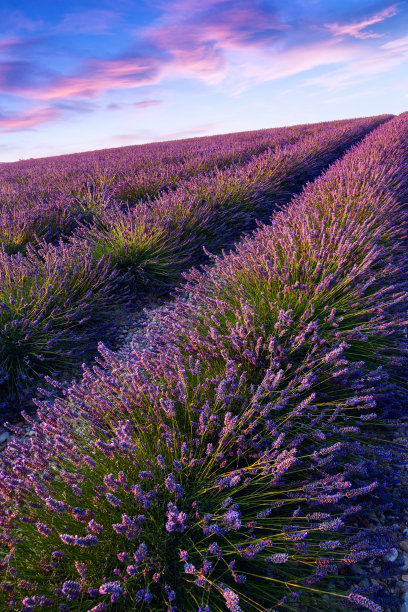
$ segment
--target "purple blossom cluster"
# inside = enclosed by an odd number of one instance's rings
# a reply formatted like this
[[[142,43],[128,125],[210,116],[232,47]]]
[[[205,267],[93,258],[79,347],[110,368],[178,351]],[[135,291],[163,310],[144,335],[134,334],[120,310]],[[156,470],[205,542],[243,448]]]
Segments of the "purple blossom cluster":
[[[30,440],[13,438],[2,455],[0,468],[1,572],[0,602],[12,610],[51,602],[63,610],[124,610],[139,606],[173,610],[246,610],[253,600],[258,609],[280,609],[293,604],[318,609],[319,582],[336,573],[339,565],[383,556],[390,548],[386,533],[372,539],[347,523],[381,487],[374,468],[390,462],[389,450],[372,445],[367,435],[373,422],[360,417],[382,412],[391,401],[395,406],[400,393],[391,373],[403,364],[399,358],[408,292],[405,206],[408,189],[408,113],[378,127],[254,234],[243,239],[232,252],[214,258],[212,267],[190,271],[177,299],[149,325],[150,348],[121,359],[102,345],[98,366],[84,369],[82,381],[72,383],[63,398],[39,402],[38,420]],[[379,611],[382,606],[361,592],[332,593],[353,605]]]

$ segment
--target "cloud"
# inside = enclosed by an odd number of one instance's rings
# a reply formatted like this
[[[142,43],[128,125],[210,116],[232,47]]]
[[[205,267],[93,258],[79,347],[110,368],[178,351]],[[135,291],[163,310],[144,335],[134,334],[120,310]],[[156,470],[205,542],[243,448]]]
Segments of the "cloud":
[[[157,100],[153,99],[151,100],[145,100],[133,103],[132,106],[138,108],[148,108],[154,106],[162,105],[165,102],[162,100]]]
[[[127,89],[160,83],[162,75],[162,60],[152,56],[133,56],[129,55],[114,59],[103,60],[97,59],[89,60],[75,76],[59,76],[53,79],[47,86],[40,89],[25,92],[39,99],[48,100],[74,98],[95,98],[110,90]]]
[[[200,79],[211,85],[224,85],[232,95],[239,94],[254,85],[296,75],[316,68],[349,62],[359,57],[361,43],[329,37],[323,27],[317,36],[315,26],[304,21],[301,28],[295,17],[290,21],[285,21],[283,12],[260,0],[239,0],[233,3],[229,0],[177,0],[168,4],[160,22],[145,31],[144,36],[149,43],[169,55],[171,59],[164,70],[165,76],[170,68],[173,75],[192,76]],[[384,19],[392,14],[397,4],[375,15],[375,19]],[[313,30],[312,43],[310,33],[311,26]]]
[[[23,37],[13,36],[15,37],[3,38],[0,42],[0,50],[6,53],[11,52],[13,57],[27,52],[27,50],[32,51],[41,44],[43,40],[42,37]]]
[[[363,82],[375,76],[388,72],[408,60],[408,36],[390,41],[382,45],[375,52],[369,51],[360,54],[360,57],[348,63],[346,67],[342,68],[331,73],[310,79],[303,84],[306,86],[314,86],[319,85],[326,89],[331,90]]]
[[[12,36],[0,40],[0,92],[8,94],[24,96],[27,90],[36,91],[46,87],[50,80],[55,77],[55,72],[49,66],[44,66],[39,58],[48,51],[48,57],[51,53],[52,44],[49,37],[45,36],[30,37]]]
[[[0,130],[4,132],[11,132],[29,129],[41,124],[50,122],[59,118],[62,112],[57,109],[45,107],[39,107],[39,108],[18,113],[10,114],[9,115],[0,113]]]
[[[382,45],[381,48],[394,54],[398,54],[402,53],[405,54],[408,50],[408,36],[406,36],[401,38],[390,41],[387,43]]]
[[[239,0],[233,3],[225,0],[212,0],[208,2],[171,2],[164,17],[164,22],[147,29],[144,33],[145,39],[153,46],[164,51],[172,57],[171,68],[176,71],[196,76],[212,83],[218,83],[227,76],[229,66],[228,51],[246,51],[250,49],[269,48],[283,38],[282,32],[289,27],[279,19],[278,13],[258,0]]]
[[[350,36],[361,39],[373,38],[377,38],[383,35],[371,30],[364,31],[368,26],[376,24],[396,15],[398,11],[398,4],[394,4],[359,22],[347,24],[340,24],[336,23],[330,24],[325,24],[325,28],[332,32],[336,36]]]
[[[115,12],[101,9],[91,9],[86,11],[67,13],[64,17],[60,24],[56,27],[56,31],[61,33],[102,34],[108,34],[117,24],[119,15]]]
[[[106,106],[106,110],[115,111],[122,110],[126,108],[132,107],[137,108],[148,108],[164,104],[164,100],[150,99],[146,99],[148,100],[144,100],[132,103],[121,103],[123,104],[115,103],[111,103]]]
[[[290,47],[270,55],[261,53],[254,57],[242,57],[231,77],[231,81],[236,85],[235,93],[240,93],[252,85],[293,76],[320,67],[347,62],[356,57],[357,51],[353,45],[337,44],[333,41],[321,41],[310,44],[301,44]]]

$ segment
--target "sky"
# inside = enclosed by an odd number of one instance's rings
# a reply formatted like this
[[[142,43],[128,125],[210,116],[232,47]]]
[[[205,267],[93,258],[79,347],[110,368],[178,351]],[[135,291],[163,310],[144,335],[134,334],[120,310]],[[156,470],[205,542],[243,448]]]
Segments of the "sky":
[[[4,162],[158,141],[388,113],[397,114],[408,110],[408,1],[386,2],[362,0],[85,0],[74,2],[44,0],[11,2],[2,0],[0,7],[0,161]]]

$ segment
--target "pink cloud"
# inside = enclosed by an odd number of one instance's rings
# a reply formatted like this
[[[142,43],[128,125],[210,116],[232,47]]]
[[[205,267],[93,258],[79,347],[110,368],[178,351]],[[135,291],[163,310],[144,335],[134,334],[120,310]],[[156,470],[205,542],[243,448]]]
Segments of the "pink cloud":
[[[37,98],[44,100],[49,100],[79,97],[94,98],[110,90],[127,89],[160,83],[162,73],[160,61],[153,57],[131,58],[126,58],[103,60],[89,60],[87,64],[77,75],[57,77],[47,86],[38,91],[26,91]]]
[[[218,9],[213,12],[198,10],[189,16],[182,12],[180,20],[163,25],[155,27],[146,32],[148,40],[154,43],[156,47],[172,52],[179,49],[186,50],[203,45],[212,46],[219,49],[224,48],[240,49],[249,47],[269,45],[282,37],[280,31],[289,28],[286,24],[281,23],[277,15],[258,8],[251,2],[242,1],[236,4],[214,2],[213,5],[219,4]],[[205,8],[208,9],[208,5],[204,4]]]
[[[137,108],[147,108],[155,106],[161,105],[165,102],[162,100],[157,100],[154,99],[150,100],[146,100],[138,102],[133,103],[133,106]]]
[[[16,113],[8,116],[0,115],[0,129],[4,132],[9,132],[22,130],[34,127],[38,125],[52,121],[58,118],[61,114],[60,110],[43,107],[28,111],[24,111],[20,114]]]
[[[230,65],[228,51],[246,51],[250,49],[270,49],[272,45],[282,39],[282,31],[290,27],[281,22],[276,12],[268,10],[257,1],[241,0],[233,4],[224,0],[213,0],[205,3],[193,1],[186,3],[182,0],[171,4],[167,8],[165,23],[146,30],[144,34],[147,41],[172,56],[171,69],[177,72],[191,74],[212,83],[217,83],[227,76]]]
[[[374,38],[380,37],[382,35],[372,31],[363,31],[369,26],[384,21],[384,20],[396,15],[398,11],[398,4],[394,4],[386,8],[380,12],[357,23],[345,24],[327,24],[324,26],[336,36],[350,36],[361,39]]]
[[[173,71],[193,74],[211,82],[216,82],[225,76],[227,68],[227,61],[214,42],[207,39],[203,31],[200,32],[197,28],[186,28],[183,24],[179,25],[174,25],[164,26],[152,31],[149,37],[149,42],[158,48],[164,51],[171,56],[171,67]]]
[[[239,93],[252,84],[289,76],[320,66],[349,60],[356,57],[353,44],[334,39],[301,44],[277,11],[259,0],[236,0],[233,5],[231,0],[210,0],[203,2],[196,0],[177,0],[167,3],[160,19],[156,24],[136,32],[139,39],[134,48],[144,49],[137,52],[133,50],[120,56],[106,59],[89,59],[70,74],[55,75],[44,73],[35,74],[32,64],[23,61],[3,66],[6,73],[2,83],[0,66],[0,83],[5,91],[45,101],[60,101],[72,99],[94,99],[111,90],[130,89],[159,84],[163,79],[192,76],[212,85],[224,82],[232,93]],[[87,27],[92,20],[103,29],[107,23],[111,11],[95,10],[83,14],[71,13],[64,18],[65,27]],[[392,13],[394,5],[369,19],[370,23]],[[14,38],[4,42],[6,47],[15,45]],[[152,102],[142,101],[141,107],[152,106]]]

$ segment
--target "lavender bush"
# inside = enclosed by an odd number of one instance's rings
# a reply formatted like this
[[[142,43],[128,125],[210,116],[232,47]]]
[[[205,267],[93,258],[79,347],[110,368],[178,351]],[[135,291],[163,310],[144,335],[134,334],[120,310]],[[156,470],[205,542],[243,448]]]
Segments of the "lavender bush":
[[[386,466],[390,452],[374,446],[366,435],[383,404],[383,387],[398,397],[390,375],[399,363],[399,333],[408,292],[406,277],[406,222],[408,114],[379,127],[273,219],[226,256],[215,258],[214,267],[190,273],[179,300],[149,328],[153,348],[121,359],[101,345],[99,367],[85,370],[82,383],[72,385],[63,399],[39,402],[39,420],[30,443],[15,437],[3,454],[0,480],[3,546],[1,595],[6,609],[113,610],[117,609],[222,610],[315,609],[323,600],[331,610],[349,607],[381,611],[374,594],[345,589],[337,567],[383,555],[392,547],[386,533],[373,542],[349,523],[378,485],[369,478],[372,466]]]
[[[66,245],[52,246],[43,242],[37,250],[29,246],[26,258],[19,254],[9,256],[1,245],[0,252],[0,398],[10,403],[30,387],[44,373],[56,373],[81,360],[90,342],[101,334],[101,325],[116,302],[127,295],[116,296],[118,274],[105,258],[95,263],[89,250],[83,249],[81,253]],[[3,415],[7,403],[3,407]]]

